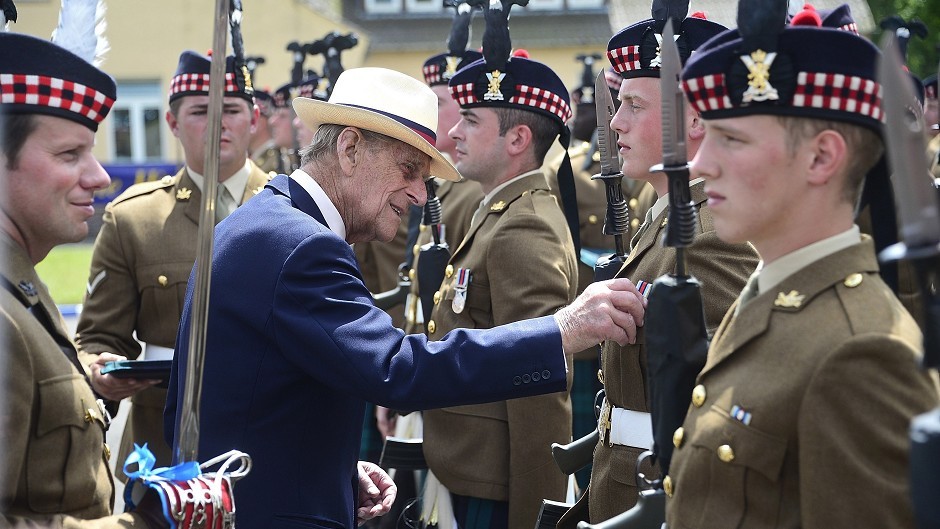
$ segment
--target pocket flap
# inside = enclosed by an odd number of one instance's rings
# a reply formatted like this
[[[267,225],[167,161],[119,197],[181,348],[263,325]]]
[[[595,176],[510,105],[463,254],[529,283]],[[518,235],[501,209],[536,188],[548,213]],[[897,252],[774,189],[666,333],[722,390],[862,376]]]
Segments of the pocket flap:
[[[770,480],[776,482],[779,477],[786,454],[787,443],[785,439],[765,433],[730,417],[729,413],[713,405],[707,414],[698,419],[691,442],[693,446],[709,450],[717,459],[720,447],[727,445],[733,452],[733,460],[726,463],[751,468],[762,474]]]
[[[85,419],[86,409],[93,409],[93,415],[100,424],[104,424],[97,406],[95,398],[83,376],[78,374],[70,374],[43,380],[38,383],[39,403],[40,411],[38,417],[37,436],[43,436],[56,429],[65,426],[77,427],[83,429],[87,427],[88,423]],[[84,408],[68,404],[70,403],[84,403]]]

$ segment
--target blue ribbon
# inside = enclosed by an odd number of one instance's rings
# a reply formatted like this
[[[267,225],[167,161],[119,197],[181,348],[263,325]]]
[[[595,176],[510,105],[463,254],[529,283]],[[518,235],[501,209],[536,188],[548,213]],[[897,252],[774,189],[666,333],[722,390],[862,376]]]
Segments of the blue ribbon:
[[[154,469],[155,457],[149,449],[147,443],[140,447],[135,442],[133,452],[128,455],[123,467],[124,473],[131,479],[151,480],[155,479],[160,480],[183,481],[191,479],[201,475],[201,470],[197,462],[188,462],[170,467],[162,467]],[[139,470],[132,472],[128,469],[136,464]]]

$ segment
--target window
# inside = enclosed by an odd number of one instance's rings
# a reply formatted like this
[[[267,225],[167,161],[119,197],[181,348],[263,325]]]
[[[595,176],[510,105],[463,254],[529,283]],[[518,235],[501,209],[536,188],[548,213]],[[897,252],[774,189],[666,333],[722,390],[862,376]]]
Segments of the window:
[[[408,13],[436,13],[442,11],[443,8],[441,0],[433,1],[435,0],[405,0],[405,6]],[[448,10],[448,12],[452,12],[452,10]]]
[[[569,9],[587,9],[604,8],[605,0],[567,0],[567,4]]]
[[[564,6],[564,0],[530,0],[528,4],[524,9],[532,11],[541,10],[561,10]]]
[[[383,14],[400,13],[402,10],[402,0],[365,0],[365,11],[369,14]]]
[[[111,147],[110,158],[115,162],[141,162],[162,160],[164,149],[163,95],[159,83],[118,82],[117,100],[111,114]]]

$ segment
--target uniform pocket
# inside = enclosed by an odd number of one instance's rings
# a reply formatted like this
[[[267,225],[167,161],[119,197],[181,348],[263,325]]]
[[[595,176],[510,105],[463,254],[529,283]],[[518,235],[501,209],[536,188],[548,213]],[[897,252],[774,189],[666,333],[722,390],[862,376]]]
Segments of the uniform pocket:
[[[27,496],[31,509],[43,513],[70,512],[89,507],[96,501],[97,473],[92,471],[101,461],[104,438],[103,423],[94,395],[83,376],[76,374],[56,377],[38,382],[38,416],[36,428],[36,437],[27,446],[26,463]]]
[[[174,262],[147,265],[138,267],[136,271],[136,277],[140,295],[139,320],[148,321],[160,321],[171,322],[173,329],[170,334],[174,334],[179,320],[179,316],[182,312],[188,280],[194,264],[190,262]]]
[[[473,322],[473,328],[489,328],[494,326],[492,316],[492,310],[490,290],[489,285],[473,277],[467,288],[465,303],[465,314],[469,315]],[[442,303],[452,304],[456,294],[456,274],[451,280],[450,288],[445,290]]]
[[[691,483],[676,483],[676,512],[691,516],[699,516],[698,520],[680,519],[680,525],[695,527],[723,528],[740,527],[745,516],[749,519],[748,525],[776,527],[783,488],[778,482],[786,455],[787,443],[785,439],[764,432],[731,418],[728,412],[714,406],[696,422],[695,432],[684,449],[696,451],[686,459],[686,464],[694,464],[695,472],[703,472],[705,476],[693,478],[696,482],[707,487],[703,490],[683,490]],[[690,476],[691,468],[683,475]]]

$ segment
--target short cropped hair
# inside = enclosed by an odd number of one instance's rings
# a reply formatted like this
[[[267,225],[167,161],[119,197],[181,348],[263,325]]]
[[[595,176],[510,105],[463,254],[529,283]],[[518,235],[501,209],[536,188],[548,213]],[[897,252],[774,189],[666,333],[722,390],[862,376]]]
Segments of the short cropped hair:
[[[848,159],[843,196],[848,202],[854,205],[858,202],[866,174],[874,167],[884,152],[884,145],[879,135],[865,127],[844,122],[802,117],[777,116],[778,121],[786,131],[786,144],[789,152],[792,156],[801,142],[812,138],[826,130],[832,130],[843,137],[847,146]]]
[[[301,149],[301,166],[314,162],[319,162],[335,155],[336,146],[342,131],[346,129],[347,125],[329,124],[322,124],[317,130],[310,145]],[[399,141],[391,137],[361,128],[357,128],[365,140],[368,148],[385,148]]]
[[[2,117],[3,125],[2,136],[2,147],[4,155],[6,159],[6,170],[13,170],[17,168],[18,164],[18,158],[23,146],[30,135],[35,131],[38,126],[33,114],[4,114]]]
[[[504,136],[510,128],[520,125],[526,126],[531,130],[533,138],[533,146],[536,162],[542,164],[546,155],[559,132],[558,122],[544,115],[534,112],[515,108],[493,107],[499,121],[499,136]]]

